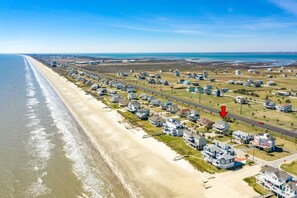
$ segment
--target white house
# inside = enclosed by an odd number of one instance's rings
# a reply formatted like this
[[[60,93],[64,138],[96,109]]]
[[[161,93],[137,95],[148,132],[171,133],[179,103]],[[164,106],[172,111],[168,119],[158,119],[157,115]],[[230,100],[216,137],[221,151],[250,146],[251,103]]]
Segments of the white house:
[[[229,125],[226,121],[220,120],[214,124],[213,127],[214,131],[221,134],[225,134],[225,135],[229,134],[230,130],[230,126]]]
[[[274,151],[275,149],[275,138],[273,138],[270,134],[266,133],[264,134],[258,134],[254,136],[254,140],[251,142],[253,145],[255,147],[261,150],[266,149],[264,148],[268,148],[270,152]]]
[[[241,104],[247,104],[248,103],[247,99],[241,96],[236,96],[235,98],[235,102]]]
[[[235,75],[242,75],[242,74],[241,70],[236,70],[235,73]]]
[[[215,166],[219,168],[226,169],[230,169],[234,167],[235,163],[235,153],[233,149],[227,144],[220,144],[218,143],[214,145],[208,145],[204,146],[203,150],[201,153],[204,159],[205,160]]]
[[[206,146],[207,142],[207,140],[203,137],[196,134],[193,134],[192,132],[185,130],[183,134],[183,138],[186,143],[187,144],[192,147],[198,150],[203,150],[203,147]]]
[[[277,195],[277,197],[286,198],[296,198],[297,196],[297,182],[293,180],[293,177],[287,173],[270,166],[266,165],[261,168],[260,172],[256,177],[257,182],[262,185],[267,189]]]
[[[172,118],[168,118],[166,121],[166,122],[163,127],[163,133],[168,134],[174,136],[183,136],[184,126],[180,121],[181,120],[177,120]]]
[[[235,138],[235,139],[240,141],[241,142],[245,143],[246,144],[250,142],[252,139],[253,141],[253,136],[248,133],[238,130],[236,132],[235,130],[232,134],[233,138]]]
[[[131,100],[136,100],[137,98],[137,97],[136,93],[132,92],[130,93],[128,93],[128,99]]]
[[[282,112],[286,113],[291,112],[292,112],[292,105],[288,104],[279,104],[277,105],[276,106],[276,110]]]
[[[141,107],[140,103],[136,101],[132,101],[131,103],[130,101],[127,107],[127,110],[132,113],[136,113],[140,108]]]

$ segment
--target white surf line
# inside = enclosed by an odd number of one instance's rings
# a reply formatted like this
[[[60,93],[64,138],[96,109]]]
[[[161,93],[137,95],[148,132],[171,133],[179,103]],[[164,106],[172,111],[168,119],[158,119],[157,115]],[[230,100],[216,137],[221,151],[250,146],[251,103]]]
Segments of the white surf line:
[[[104,186],[103,182],[96,177],[94,173],[97,171],[93,167],[89,165],[89,164],[84,156],[87,156],[86,150],[86,146],[83,142],[79,141],[77,137],[75,137],[75,133],[78,134],[79,132],[78,128],[73,124],[75,122],[68,110],[62,101],[48,82],[29,60],[27,60],[34,74],[46,100],[47,106],[51,113],[50,117],[51,116],[62,137],[64,144],[63,148],[65,152],[66,157],[72,161],[72,167],[73,171],[77,178],[81,181],[83,185],[83,189],[87,192],[91,194],[91,197],[103,197],[101,190]]]
[[[30,136],[27,142],[26,147],[31,157],[30,163],[29,165],[33,172],[37,172],[38,178],[28,187],[27,194],[30,196],[40,196],[48,194],[51,192],[51,189],[46,186],[43,182],[42,178],[48,173],[43,170],[47,167],[47,163],[51,156],[51,150],[53,147],[53,145],[48,137],[49,135],[45,132],[45,128],[40,124],[40,120],[36,111],[39,101],[36,95],[36,89],[34,85],[33,79],[27,62],[24,58],[25,69],[25,73],[26,91],[27,100],[26,104],[27,110],[26,118],[29,123],[25,126],[30,130]]]

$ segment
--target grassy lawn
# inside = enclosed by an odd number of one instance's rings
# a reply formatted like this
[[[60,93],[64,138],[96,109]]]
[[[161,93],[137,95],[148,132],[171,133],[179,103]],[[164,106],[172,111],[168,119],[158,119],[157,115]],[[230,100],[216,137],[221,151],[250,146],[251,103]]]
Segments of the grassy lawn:
[[[297,176],[297,161],[294,161],[288,164],[283,164],[281,165],[281,169],[282,169],[287,172],[288,172]]]
[[[230,140],[231,138],[231,136],[219,135],[218,135],[213,138],[219,141],[224,142],[225,142]]]
[[[253,156],[254,153],[254,156],[260,159],[262,159],[268,161],[273,161],[286,156],[290,155],[291,153],[284,151],[280,152],[282,151],[275,151],[270,153],[266,153],[264,150],[260,150],[255,148],[251,149],[249,149],[245,152],[247,153],[251,156]]]
[[[252,187],[255,191],[261,195],[264,195],[269,193],[269,191],[264,188],[264,187],[259,184],[257,184],[256,179],[253,175],[252,177],[250,177],[244,178],[244,181],[248,183],[248,185]]]

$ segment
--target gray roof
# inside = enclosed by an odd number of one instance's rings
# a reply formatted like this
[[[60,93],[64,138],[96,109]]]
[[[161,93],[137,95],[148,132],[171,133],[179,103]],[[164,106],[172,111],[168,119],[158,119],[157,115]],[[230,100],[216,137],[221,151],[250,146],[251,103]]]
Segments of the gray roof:
[[[219,125],[225,128],[230,125],[225,121],[223,120],[220,120],[216,122],[215,125]]]
[[[240,136],[245,137],[249,136],[250,134],[247,133],[239,130],[236,131],[235,130],[232,134]]]
[[[271,166],[266,165],[261,167],[261,172],[275,172],[279,170]]]
[[[164,123],[164,119],[162,117],[155,115],[151,117],[149,117],[149,121],[150,120],[154,122],[162,122],[163,121]]]
[[[221,147],[220,149],[217,145],[209,145],[207,146],[211,152],[217,152],[221,151]]]
[[[273,173],[279,178],[284,179],[282,180],[286,180],[291,177],[292,177],[292,176],[285,172],[277,169],[273,167],[266,165],[261,168],[261,172],[268,172]]]
[[[286,180],[291,177],[293,177],[287,173],[283,171],[278,170],[280,171],[275,172],[275,175],[279,178],[284,179],[282,180]]]
[[[143,109],[139,109],[138,112],[144,112],[142,113],[150,112],[150,110],[146,108],[141,108]]]
[[[292,181],[288,182],[288,184],[291,188],[294,192],[295,191],[297,190],[297,181]]]

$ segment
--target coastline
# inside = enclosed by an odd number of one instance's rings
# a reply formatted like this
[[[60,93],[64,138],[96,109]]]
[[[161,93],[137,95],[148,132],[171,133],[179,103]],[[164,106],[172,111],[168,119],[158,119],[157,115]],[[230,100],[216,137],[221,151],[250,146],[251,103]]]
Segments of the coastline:
[[[124,124],[119,123],[123,118],[115,111],[108,111],[104,109],[105,105],[91,96],[86,94],[72,83],[57,74],[34,59],[26,56],[27,60],[31,62],[44,76],[53,87],[95,146],[105,160],[119,178],[132,197],[149,197],[153,196],[166,197],[198,197],[205,197],[205,189],[203,188],[202,181],[205,177],[203,173],[196,171],[186,160],[172,161],[177,154],[164,144],[152,138],[142,139],[142,135],[146,133],[143,130],[135,132],[125,128]]]

